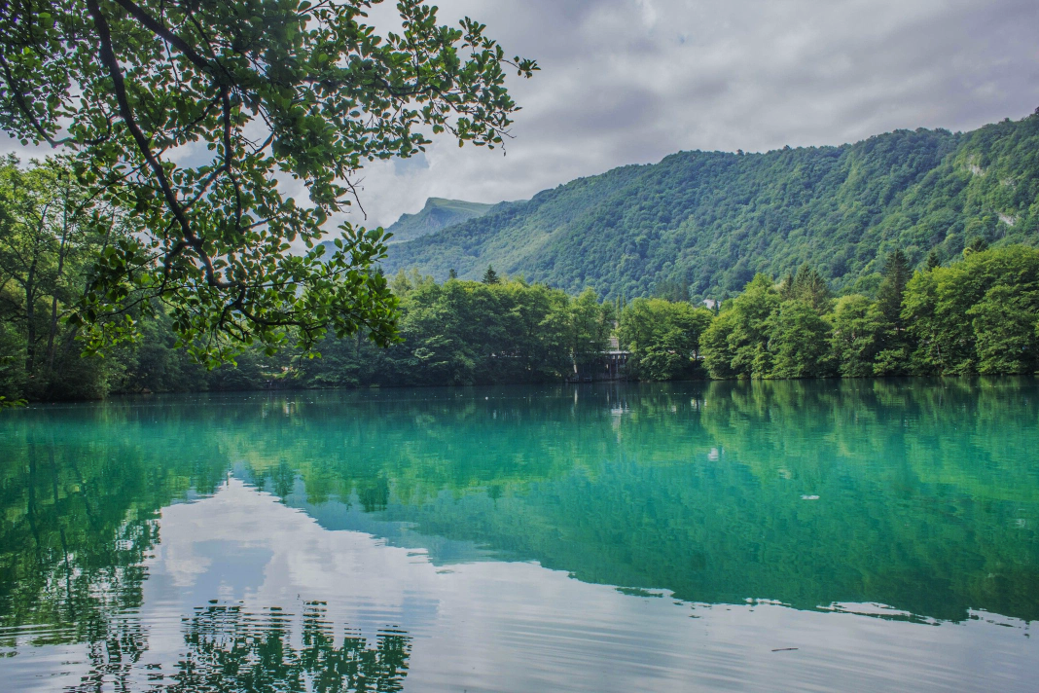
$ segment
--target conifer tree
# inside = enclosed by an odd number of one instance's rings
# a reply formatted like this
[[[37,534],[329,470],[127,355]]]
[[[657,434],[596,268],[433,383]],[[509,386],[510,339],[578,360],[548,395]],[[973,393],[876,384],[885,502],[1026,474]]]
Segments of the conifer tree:
[[[911,277],[912,273],[908,258],[902,249],[897,249],[889,254],[885,261],[882,281],[878,291],[878,302],[882,313],[887,321],[901,328],[902,324],[901,313],[902,301],[906,285]]]
[[[881,342],[881,349],[877,354],[873,372],[878,375],[901,375],[908,371],[911,350],[909,344],[910,336],[905,327],[902,311],[906,286],[913,275],[908,258],[902,249],[897,249],[888,255],[885,261],[882,281],[878,291],[877,307],[880,315],[882,333]]]
[[[829,309],[831,295],[824,278],[813,268],[806,263],[801,266],[793,277],[790,285],[789,298],[803,301],[808,304],[820,315]]]

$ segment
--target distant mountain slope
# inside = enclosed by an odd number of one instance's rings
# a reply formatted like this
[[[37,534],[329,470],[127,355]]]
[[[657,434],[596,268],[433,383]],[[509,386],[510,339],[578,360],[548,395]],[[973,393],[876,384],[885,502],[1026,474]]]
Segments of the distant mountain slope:
[[[944,260],[956,256],[974,236],[993,243],[1037,243],[1039,236],[1039,115],[1019,121],[1006,121],[964,134],[938,130],[897,131],[839,147],[784,149],[757,155],[683,151],[653,165],[624,167],[544,191],[527,202],[503,203],[484,216],[442,229],[437,234],[393,246],[383,268],[390,273],[410,267],[444,280],[452,268],[462,277],[479,278],[490,263],[500,272],[517,274],[574,292],[590,285],[605,297],[646,295],[662,282],[688,282],[692,297],[724,297],[740,290],[756,271],[781,276],[805,262],[813,264],[840,289],[878,270],[878,257],[900,245],[915,263],[921,263],[933,247]]]
[[[428,198],[422,210],[415,214],[404,214],[386,230],[394,235],[390,242],[397,243],[413,240],[433,233],[445,227],[461,223],[469,219],[480,217],[492,209],[494,205],[439,198]]]

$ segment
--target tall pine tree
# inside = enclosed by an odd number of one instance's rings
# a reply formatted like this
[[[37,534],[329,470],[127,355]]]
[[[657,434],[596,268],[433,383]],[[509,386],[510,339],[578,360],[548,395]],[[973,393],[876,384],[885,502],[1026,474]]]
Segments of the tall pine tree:
[[[881,314],[883,330],[882,349],[877,355],[874,371],[876,375],[900,375],[905,373],[909,364],[909,334],[905,328],[905,323],[902,317],[902,305],[906,286],[912,276],[911,266],[908,258],[902,249],[897,249],[888,255],[885,261],[882,281],[878,290],[877,305]]]

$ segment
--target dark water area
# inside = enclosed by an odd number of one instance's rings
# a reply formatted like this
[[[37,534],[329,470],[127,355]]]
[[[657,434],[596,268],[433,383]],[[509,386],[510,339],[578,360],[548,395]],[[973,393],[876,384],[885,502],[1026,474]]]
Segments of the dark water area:
[[[1039,647],[1031,627],[1039,613],[1039,380],[979,379],[707,383],[260,393],[119,399],[100,404],[34,407],[0,414],[0,681],[4,690],[131,691],[1033,691],[1039,676]]]

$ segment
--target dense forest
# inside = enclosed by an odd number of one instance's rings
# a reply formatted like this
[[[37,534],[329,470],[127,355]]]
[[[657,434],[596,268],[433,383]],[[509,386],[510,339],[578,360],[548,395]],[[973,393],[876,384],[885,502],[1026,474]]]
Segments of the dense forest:
[[[605,375],[604,354],[611,334],[629,354],[625,375],[640,380],[837,377],[1031,374],[1039,370],[1039,250],[1021,245],[990,249],[978,238],[951,264],[943,267],[932,253],[928,268],[914,272],[904,251],[888,253],[874,291],[835,296],[819,272],[807,264],[782,279],[757,274],[737,297],[724,302],[717,311],[661,297],[599,303],[591,289],[574,298],[543,285],[500,279],[490,267],[481,282],[453,279],[441,284],[415,273],[397,275],[390,283],[400,301],[402,342],[382,350],[361,339],[324,341],[321,360],[300,360],[289,377],[299,386],[442,385],[533,382]]]
[[[925,269],[913,271],[907,254],[899,249],[884,257],[880,274],[864,291],[835,296],[821,272],[806,264],[780,280],[760,273],[738,295],[712,310],[670,297],[676,287],[664,285],[663,296],[602,302],[590,288],[575,297],[544,285],[501,276],[488,266],[481,281],[450,279],[442,283],[416,272],[400,272],[389,281],[400,314],[399,340],[385,349],[358,334],[347,338],[326,337],[319,345],[320,358],[309,358],[290,345],[278,353],[253,346],[229,363],[210,371],[194,362],[178,344],[170,320],[161,309],[140,319],[141,339],[96,356],[82,357],[75,324],[64,318],[89,276],[90,259],[111,241],[78,226],[66,215],[51,213],[41,199],[72,194],[56,175],[55,163],[24,170],[11,165],[4,169],[8,186],[22,186],[23,201],[36,199],[25,191],[37,188],[35,225],[24,225],[0,238],[0,268],[5,273],[0,300],[0,392],[8,401],[102,397],[110,393],[376,386],[443,385],[538,382],[602,376],[611,336],[629,353],[625,375],[637,379],[855,377],[893,375],[1027,374],[1039,370],[1039,250],[1024,246],[987,247],[983,238],[975,239],[955,262],[943,267],[937,253],[930,253]]]
[[[574,298],[559,290],[517,281],[501,281],[489,267],[483,282],[451,281],[441,285],[421,276],[399,276],[392,281],[393,300],[399,312],[399,341],[384,350],[360,333],[345,338],[329,337],[320,344],[321,359],[304,358],[305,351],[288,342],[280,349],[250,345],[232,361],[211,370],[199,365],[178,340],[174,319],[158,301],[125,314],[141,334],[135,342],[123,342],[86,356],[79,323],[73,317],[90,282],[125,236],[121,229],[87,206],[64,160],[56,159],[23,167],[10,158],[0,168],[0,396],[2,401],[100,398],[115,393],[259,389],[266,387],[459,384],[477,382],[520,382],[560,379],[597,359],[613,329],[613,305],[601,305],[591,291]]]
[[[901,375],[1027,374],[1039,370],[1039,249],[1009,242],[1018,229],[1032,228],[1031,213],[1018,201],[1018,222],[994,226],[1006,233],[989,245],[992,234],[976,225],[950,227],[958,234],[976,233],[957,254],[949,253],[962,242],[934,247],[917,263],[920,244],[877,253],[862,266],[871,270],[853,283],[829,280],[826,264],[803,263],[785,274],[753,274],[737,295],[709,308],[690,298],[694,289],[684,278],[656,281],[651,297],[605,296],[588,286],[578,296],[486,266],[479,280],[459,279],[452,270],[446,281],[403,269],[387,281],[399,318],[399,338],[384,349],[360,333],[341,338],[330,334],[317,344],[321,359],[290,343],[246,346],[235,360],[211,370],[197,363],[178,340],[175,320],[160,303],[128,311],[121,319],[133,322],[140,336],[86,356],[76,312],[87,287],[124,239],[116,211],[87,205],[64,160],[54,159],[24,166],[9,158],[0,168],[0,404],[23,400],[91,399],[117,393],[333,387],[490,384],[589,379],[605,375],[611,337],[628,353],[625,374],[634,379],[855,377]],[[1024,133],[1039,126],[1039,116],[1023,122],[993,126],[992,132]],[[609,185],[641,169],[615,171],[586,185]],[[944,135],[918,133],[913,137],[941,139]]]
[[[921,267],[932,249],[947,264],[977,236],[994,246],[1013,243],[1035,245],[1039,238],[1039,114],[1018,121],[1006,121],[963,134],[939,130],[896,131],[850,145],[776,150],[764,154],[684,151],[653,165],[624,167],[544,191],[528,201],[501,204],[483,216],[408,243],[394,245],[384,266],[387,273],[414,268],[443,281],[453,269],[460,277],[477,279],[488,265],[575,293],[589,286],[605,298],[649,296],[663,284],[680,285],[692,300],[732,298],[758,273],[781,277],[808,262],[838,291],[860,290],[874,280],[884,255],[900,247],[914,268]]]
[[[826,376],[1016,374],[1034,373],[1039,365],[1036,348],[1039,310],[1039,250],[1016,245],[984,251],[981,243],[964,251],[964,259],[947,267],[936,265],[911,275],[905,254],[898,250],[888,256],[883,279],[874,299],[861,294],[847,294],[834,301],[819,274],[806,265],[777,285],[763,274],[754,278],[741,295],[727,304],[701,337],[703,363],[711,377],[801,378]]]

